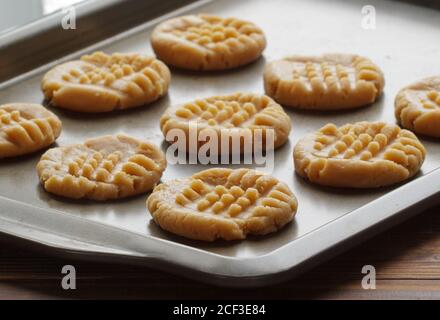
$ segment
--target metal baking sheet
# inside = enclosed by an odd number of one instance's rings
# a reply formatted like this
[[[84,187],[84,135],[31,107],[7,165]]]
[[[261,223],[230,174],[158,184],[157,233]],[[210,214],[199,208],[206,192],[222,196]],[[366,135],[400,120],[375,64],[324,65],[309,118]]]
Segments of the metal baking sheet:
[[[273,175],[287,183],[298,197],[299,209],[295,221],[276,234],[234,242],[206,243],[186,240],[162,231],[152,221],[145,207],[146,195],[123,200],[103,203],[65,200],[45,192],[39,184],[34,167],[42,153],[0,162],[0,231],[19,238],[42,244],[59,253],[77,254],[90,259],[114,260],[140,263],[223,285],[244,286],[265,284],[291,276],[368,236],[369,236],[439,200],[440,179],[440,141],[421,138],[429,153],[419,175],[405,185],[375,190],[345,190],[317,187],[294,175],[291,150],[299,138],[331,121],[339,125],[360,120],[382,120],[394,122],[393,98],[401,87],[415,80],[440,72],[438,37],[440,30],[440,12],[403,3],[387,1],[369,1],[376,8],[376,30],[365,30],[361,27],[363,1],[308,1],[220,0],[199,2],[114,37],[0,85],[0,103],[15,102],[43,102],[40,80],[45,71],[53,65],[99,49],[108,52],[133,52],[152,53],[149,37],[153,27],[163,19],[182,14],[201,12],[241,17],[255,22],[264,29],[269,43],[263,58],[252,64],[234,71],[204,74],[172,70],[172,83],[168,96],[151,105],[127,111],[100,115],[82,115],[51,108],[63,121],[63,132],[56,144],[61,146],[82,141],[87,138],[107,134],[124,133],[153,141],[166,150],[167,146],[159,129],[158,120],[162,112],[169,106],[202,97],[239,91],[263,92],[262,72],[265,62],[291,54],[318,54],[326,52],[349,52],[368,56],[383,69],[386,78],[385,95],[373,105],[350,112],[312,113],[286,109],[292,120],[293,128],[287,143],[276,151]],[[199,165],[169,165],[161,181],[187,176],[207,167]]]

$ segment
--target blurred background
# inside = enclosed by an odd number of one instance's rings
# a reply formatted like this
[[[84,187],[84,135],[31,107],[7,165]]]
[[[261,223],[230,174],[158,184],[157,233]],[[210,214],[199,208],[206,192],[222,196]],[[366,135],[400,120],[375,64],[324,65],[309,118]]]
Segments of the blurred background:
[[[98,0],[0,0],[0,36],[3,34],[16,28],[22,26],[67,7],[84,2],[92,2]],[[437,9],[440,9],[440,0],[387,0],[390,1],[396,1],[405,2]],[[145,3],[152,2],[151,0],[144,0]],[[128,4],[131,0],[124,0]],[[98,1],[105,2],[105,0],[100,0]],[[285,0],[288,1],[295,1],[293,0]]]
[[[70,53],[89,46],[127,30],[188,4],[197,0],[0,0],[0,83],[31,70],[46,63],[65,56]],[[70,11],[63,14],[62,9],[73,6],[77,8],[75,18],[75,28],[62,28],[62,20],[67,17],[70,22]]]

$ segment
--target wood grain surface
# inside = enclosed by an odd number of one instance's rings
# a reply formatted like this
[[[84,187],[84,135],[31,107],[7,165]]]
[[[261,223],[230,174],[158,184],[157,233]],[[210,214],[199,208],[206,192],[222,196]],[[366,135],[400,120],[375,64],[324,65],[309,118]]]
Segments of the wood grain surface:
[[[58,259],[15,246],[10,242],[0,242],[0,299],[175,299],[368,299],[440,299],[440,206],[431,209],[324,264],[295,279],[273,286],[262,289],[230,289],[218,288],[146,268]],[[67,264],[75,265],[77,275],[77,290],[63,290],[61,286],[61,267]],[[360,270],[366,264],[375,266],[377,275],[376,290],[364,290],[361,285],[363,275]]]

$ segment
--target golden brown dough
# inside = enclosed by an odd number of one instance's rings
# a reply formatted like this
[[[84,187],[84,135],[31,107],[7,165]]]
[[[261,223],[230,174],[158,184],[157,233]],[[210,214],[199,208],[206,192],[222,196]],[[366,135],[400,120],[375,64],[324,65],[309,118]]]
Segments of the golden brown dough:
[[[400,124],[405,128],[415,132],[415,133],[422,134],[438,138],[440,137],[440,76],[437,76],[424,79],[408,86],[399,91],[395,100],[395,115]]]
[[[188,238],[207,241],[213,241],[217,239],[233,240],[246,238],[247,234],[262,235],[277,231],[292,220],[297,210],[297,200],[286,184],[282,183],[272,176],[248,169],[239,169],[235,170],[215,168],[199,172],[188,178],[173,180],[157,186],[147,200],[148,209],[157,224],[162,228],[168,231]]]
[[[167,64],[184,69],[197,70],[219,70],[235,68],[249,63],[259,58],[266,45],[265,37],[261,29],[252,23],[234,18],[222,18],[214,15],[200,14],[179,17],[168,20],[157,26],[153,32],[151,39],[152,46],[157,56]]]
[[[96,52],[91,55],[85,55],[79,60],[67,62],[57,66],[50,70],[44,77],[41,84],[45,97],[52,105],[62,108],[80,112],[91,113],[107,112],[118,109],[126,109],[147,104],[155,101],[167,93],[170,81],[170,73],[168,67],[160,61],[152,57],[134,53],[123,54],[119,53],[108,55],[102,52]]]
[[[62,124],[57,116],[42,106],[37,104],[19,103],[13,103],[0,106],[0,159],[4,158],[17,156],[31,153],[49,146],[57,139],[61,132]]]
[[[50,193],[74,199],[86,198],[96,200],[105,200],[123,198],[150,191],[159,181],[162,174],[166,167],[166,161],[163,152],[154,144],[123,135],[104,136],[87,140],[82,144],[78,144],[50,149],[41,158],[37,166],[38,175],[43,186]]]
[[[369,59],[361,56],[349,54],[325,54],[321,56],[293,56],[268,63],[265,68],[264,75],[265,92],[282,105],[302,109],[327,110],[350,109],[372,104],[381,94],[384,86],[384,77],[382,71]]]
[[[418,172],[424,161],[426,152],[424,147],[412,132],[400,129],[397,125],[380,122],[360,122],[353,124],[348,124],[338,128],[333,124],[328,124],[315,133],[311,134],[300,140],[294,149],[294,162],[296,173],[314,183],[328,186],[360,188],[373,188],[391,185],[408,179]]]
[[[279,147],[287,141],[291,128],[291,121],[288,115],[284,111],[282,107],[267,96],[248,93],[237,93],[229,95],[211,97],[168,108],[162,116],[160,121],[161,129],[165,137],[170,130],[175,129],[179,129],[183,131],[188,139],[189,133],[189,122],[197,123],[197,129],[198,135],[206,129],[213,129],[217,134],[220,142],[221,136],[221,131],[234,130],[233,133],[244,136],[248,131],[252,137],[256,130],[260,129],[264,138],[266,130],[272,129],[274,134],[274,139],[273,143],[275,148]],[[241,151],[243,151],[243,145],[241,145]],[[199,147],[204,143],[200,143]]]

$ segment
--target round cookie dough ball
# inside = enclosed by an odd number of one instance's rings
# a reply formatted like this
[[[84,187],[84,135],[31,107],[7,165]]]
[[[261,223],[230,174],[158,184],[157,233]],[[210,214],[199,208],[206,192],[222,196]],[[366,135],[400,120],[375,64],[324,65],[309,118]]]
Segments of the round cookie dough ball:
[[[260,57],[266,46],[266,40],[262,30],[253,23],[235,18],[222,18],[214,15],[200,14],[173,18],[158,25],[154,30],[151,39],[151,44],[157,56],[168,65],[184,69],[203,71],[232,69],[252,62]]]

